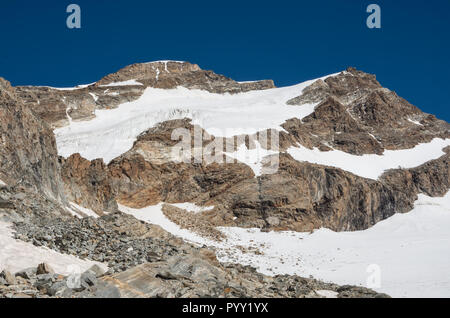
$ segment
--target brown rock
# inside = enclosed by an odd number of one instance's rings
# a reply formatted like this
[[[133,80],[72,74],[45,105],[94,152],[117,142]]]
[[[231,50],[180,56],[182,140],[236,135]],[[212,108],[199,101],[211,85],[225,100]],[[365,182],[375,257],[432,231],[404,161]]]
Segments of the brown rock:
[[[38,265],[36,274],[38,275],[49,274],[53,274],[55,273],[51,266],[45,263],[42,263]]]
[[[79,154],[75,154],[66,159],[60,157],[59,159],[61,166],[61,172],[65,190],[68,199],[72,202],[84,207],[89,208],[101,216],[105,211],[110,212],[117,211],[117,204],[115,200],[115,196],[117,192],[113,187],[107,167],[101,159],[90,161],[81,157]]]
[[[171,156],[171,146],[178,142],[171,140],[171,133],[174,127],[186,127],[193,129],[189,122],[176,120],[162,124],[140,135],[131,150],[111,162],[108,166],[114,187],[118,190],[117,200],[121,203],[132,207],[139,208],[163,202],[171,203],[186,202],[205,202],[228,189],[232,185],[254,176],[253,171],[246,165],[239,163],[193,163],[176,162]]]
[[[324,148],[323,144],[353,154],[380,154],[386,149],[393,150],[411,148],[420,143],[430,142],[434,138],[450,138],[449,126],[446,122],[438,120],[433,116],[424,113],[393,92],[381,86],[376,80],[375,76],[350,68],[346,71],[323,80],[319,80],[304,89],[301,95],[286,102],[294,107],[300,107],[306,103],[319,103],[313,113],[302,120],[290,119],[282,126],[294,137],[290,142],[282,145],[283,149],[298,142],[306,147]]]
[[[39,191],[47,196],[64,203],[65,198],[61,180],[59,166],[57,162],[57,153],[54,135],[50,128],[25,105],[16,94],[16,90],[9,85],[11,84],[0,77],[0,174],[5,176],[10,180],[14,180],[16,183],[10,185],[20,184],[28,188],[32,188]]]
[[[17,284],[16,283],[16,279],[13,274],[6,270],[3,270],[0,274],[0,278],[4,279],[6,283],[6,286],[13,285]]]
[[[215,74],[214,72],[202,70],[198,65],[185,62],[166,61],[168,62],[157,62],[137,64],[133,64],[105,77],[95,84],[97,86],[134,79],[146,86],[168,89],[183,86],[190,89],[201,89],[209,91],[213,93],[236,93],[255,90],[274,88],[273,81],[269,80],[243,83],[239,83],[222,75]]]

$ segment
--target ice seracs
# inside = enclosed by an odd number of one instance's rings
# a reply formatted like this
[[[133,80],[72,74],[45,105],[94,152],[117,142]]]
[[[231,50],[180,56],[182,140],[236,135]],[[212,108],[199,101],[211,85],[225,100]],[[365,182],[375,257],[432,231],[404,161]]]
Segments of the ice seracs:
[[[135,101],[122,104],[116,109],[96,111],[96,118],[83,122],[73,122],[68,126],[56,129],[55,132],[59,154],[65,157],[78,152],[84,157],[90,160],[102,157],[106,163],[129,150],[139,134],[159,123],[167,120],[176,119],[190,118],[209,133],[213,130],[216,137],[230,137],[239,133],[242,129],[246,129],[248,133],[252,133],[271,128],[283,131],[282,125],[288,118],[303,118],[313,112],[316,104],[306,104],[299,107],[293,107],[286,104],[287,101],[301,94],[304,88],[312,84],[315,80],[311,80],[300,84],[288,87],[246,92],[237,94],[217,94],[202,90],[179,87],[171,89],[146,88],[142,96]],[[336,75],[332,74],[321,79]]]
[[[120,105],[118,108],[109,110],[96,110],[96,118],[89,121],[79,122],[73,122],[68,126],[56,129],[55,133],[59,154],[65,157],[78,152],[84,157],[90,160],[102,157],[106,163],[130,149],[139,134],[159,123],[167,120],[189,118],[208,132],[213,131],[216,137],[230,137],[235,135],[244,128],[251,134],[269,128],[281,130],[280,125],[290,118],[303,118],[314,111],[315,104],[308,104],[301,107],[293,107],[286,105],[286,101],[299,94],[305,86],[310,85],[313,81],[290,87],[248,92],[234,95],[226,94],[214,94],[206,91],[183,88],[169,89],[146,88],[143,94],[138,100]]]

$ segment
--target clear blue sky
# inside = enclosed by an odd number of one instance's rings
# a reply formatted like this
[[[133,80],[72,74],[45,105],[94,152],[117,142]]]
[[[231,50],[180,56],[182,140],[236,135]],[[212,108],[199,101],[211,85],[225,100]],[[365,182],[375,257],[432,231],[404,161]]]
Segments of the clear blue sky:
[[[34,0],[0,1],[1,46],[0,51],[0,75],[16,85],[47,85],[63,87],[92,82],[128,64],[163,59],[186,60],[238,80],[273,79],[278,86],[284,86],[342,70],[350,66],[375,74],[380,82],[425,111],[450,122],[450,0],[371,0],[262,1],[240,0],[177,1],[127,0]],[[82,30],[71,30],[66,27],[66,6],[72,3],[80,4],[82,11]],[[367,17],[366,6],[372,3],[380,4],[382,12],[382,26],[381,30],[367,29],[365,22]]]

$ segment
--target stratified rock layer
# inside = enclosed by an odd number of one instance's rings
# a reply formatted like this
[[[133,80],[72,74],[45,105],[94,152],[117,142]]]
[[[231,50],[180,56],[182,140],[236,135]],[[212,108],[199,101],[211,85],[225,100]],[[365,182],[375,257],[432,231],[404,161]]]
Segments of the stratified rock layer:
[[[29,107],[27,107],[17,95],[15,89],[11,87],[10,83],[0,77],[0,179],[12,186],[17,184],[37,190],[56,200],[63,202],[65,199],[64,191],[61,180],[55,139],[52,130],[37,116],[33,112]]]

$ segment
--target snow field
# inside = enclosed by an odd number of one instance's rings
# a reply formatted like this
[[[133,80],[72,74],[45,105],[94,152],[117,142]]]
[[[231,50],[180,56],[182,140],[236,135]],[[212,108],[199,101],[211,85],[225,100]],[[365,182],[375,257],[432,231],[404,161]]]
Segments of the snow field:
[[[350,284],[368,287],[395,297],[450,297],[450,231],[450,192],[442,198],[432,198],[421,194],[412,211],[405,214],[397,214],[364,231],[348,232],[336,232],[326,229],[319,229],[312,233],[286,232],[262,232],[258,229],[247,229],[235,227],[223,227],[219,228],[228,238],[221,243],[207,239],[180,227],[166,218],[161,209],[162,203],[142,209],[132,209],[121,205],[119,210],[133,215],[140,220],[159,225],[167,231],[187,241],[200,246],[205,245],[215,248],[219,261],[253,266],[260,272],[268,275],[287,274],[294,274],[306,277],[312,276],[318,279],[339,284]],[[367,285],[371,280],[374,268],[379,270],[379,285]],[[241,247],[246,248],[249,252],[242,252]],[[261,253],[252,253],[257,250]]]

